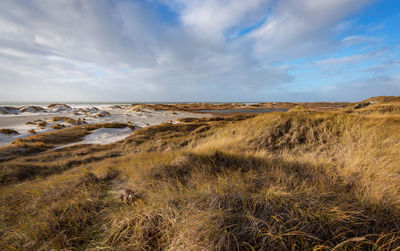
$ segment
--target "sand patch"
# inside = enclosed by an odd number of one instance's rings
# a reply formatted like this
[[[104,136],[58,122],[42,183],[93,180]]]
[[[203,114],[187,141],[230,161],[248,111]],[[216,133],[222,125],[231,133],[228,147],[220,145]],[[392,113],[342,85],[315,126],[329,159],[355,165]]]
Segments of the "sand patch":
[[[85,136],[83,140],[79,142],[76,143],[79,144],[104,144],[113,143],[124,139],[128,136],[134,131],[127,127],[128,128],[102,128],[95,130],[90,134],[86,136]]]

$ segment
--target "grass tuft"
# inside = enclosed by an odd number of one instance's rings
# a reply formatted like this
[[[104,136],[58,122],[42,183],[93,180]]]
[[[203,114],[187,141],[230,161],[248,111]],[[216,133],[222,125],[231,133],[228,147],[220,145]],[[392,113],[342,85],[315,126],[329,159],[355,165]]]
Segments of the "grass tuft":
[[[7,135],[18,134],[19,134],[18,131],[11,129],[0,129],[0,133]]]

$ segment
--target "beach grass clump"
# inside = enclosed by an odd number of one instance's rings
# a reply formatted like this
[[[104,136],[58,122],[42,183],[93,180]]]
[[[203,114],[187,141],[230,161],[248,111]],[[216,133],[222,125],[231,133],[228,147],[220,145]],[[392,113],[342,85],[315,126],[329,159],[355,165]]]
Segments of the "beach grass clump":
[[[20,138],[18,138],[8,145],[0,147],[0,162],[3,161],[12,159],[16,157],[17,156],[22,156],[35,153],[41,152],[46,150],[50,148],[51,146],[42,142],[27,142]]]
[[[63,124],[60,124],[58,123],[51,126],[52,129],[59,129],[67,127]]]
[[[129,125],[125,123],[112,122],[110,123],[105,123],[95,124],[87,127],[90,128],[96,128],[94,129],[103,128],[125,128]]]
[[[43,112],[45,109],[43,107],[37,106],[28,106],[20,108],[20,111],[23,112]]]
[[[95,239],[98,233],[97,229],[101,227],[101,211],[108,201],[101,200],[107,190],[106,186],[103,180],[96,177],[87,179],[83,175],[75,178],[79,179],[69,184],[58,184],[48,188],[41,186],[36,187],[35,191],[26,191],[17,197],[1,194],[8,199],[9,206],[15,210],[22,209],[20,203],[24,207],[29,207],[34,216],[32,217],[24,217],[24,221],[20,222],[17,231],[23,235],[12,235],[12,228],[7,231],[1,230],[0,234],[3,238],[0,244],[4,248],[17,248],[23,246],[28,249],[37,250],[75,248],[86,249],[90,242]],[[28,197],[33,198],[29,201],[17,201],[23,197]],[[16,210],[13,217],[21,217]],[[13,219],[8,218],[4,220],[12,221]]]
[[[76,125],[81,123],[78,123],[78,120],[72,118],[66,117],[54,117],[50,119],[50,121],[55,122],[63,122],[71,124],[72,125]]]
[[[77,125],[86,124],[86,122],[84,118],[80,118],[76,119],[68,117],[58,116],[50,119],[51,122],[64,122],[73,125]]]
[[[36,124],[36,125],[42,129],[46,128],[46,127],[48,123],[45,121],[41,121]]]
[[[69,108],[71,107],[65,104],[59,103],[54,103],[52,104],[51,104],[47,106],[48,108],[61,107],[65,107]]]
[[[196,123],[205,122],[224,121],[238,121],[243,120],[256,116],[255,114],[238,114],[232,115],[228,114],[224,116],[202,117],[204,118],[181,118],[177,119],[178,122],[185,123]]]
[[[12,129],[2,128],[4,129],[0,129],[0,133],[2,134],[9,135],[15,134],[19,134],[18,131]]]
[[[46,144],[54,144],[54,145],[72,142],[78,140],[89,133],[91,132],[88,129],[77,126],[77,127],[64,128],[56,131],[52,131],[39,134],[26,137],[22,139],[18,139],[18,142],[17,142],[15,141],[10,144],[18,144],[19,141],[20,142],[42,142]]]

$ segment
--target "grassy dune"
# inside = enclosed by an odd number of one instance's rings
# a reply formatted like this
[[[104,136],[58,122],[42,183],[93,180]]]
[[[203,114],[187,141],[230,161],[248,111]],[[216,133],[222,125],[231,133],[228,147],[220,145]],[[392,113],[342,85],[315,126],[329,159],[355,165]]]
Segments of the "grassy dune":
[[[247,105],[243,103],[207,103],[173,104],[132,104],[131,110],[136,110],[150,109],[159,110],[184,111],[195,112],[199,110],[211,110],[252,109],[290,109],[298,105],[304,106],[308,108],[323,110],[346,107],[352,105],[351,103],[341,102],[334,102],[336,103],[328,102],[306,103],[278,102],[266,102],[264,103],[259,103],[251,104]]]
[[[138,130],[124,141],[102,146],[80,145],[54,151],[44,150],[32,155],[20,154],[0,162],[0,249],[22,249],[155,250],[396,250],[400,245],[400,111],[400,100],[395,97],[370,99],[347,107],[317,109],[311,105],[298,105],[286,112],[276,112],[255,116],[222,117],[218,119],[184,119],[181,124],[164,124]],[[120,202],[119,189],[131,189],[137,197],[133,203]],[[61,135],[71,128],[66,128],[53,132]],[[37,141],[32,142],[50,143],[44,140]],[[383,109],[388,106],[396,108]]]
[[[57,131],[52,131],[44,133],[38,134],[33,130],[29,131],[35,134],[24,138],[19,138],[15,140],[8,145],[0,147],[0,161],[4,161],[16,158],[21,156],[38,153],[53,148],[57,146],[63,145],[81,140],[84,136],[88,135],[92,131],[101,128],[122,128],[129,127],[133,130],[135,128],[131,125],[123,123],[106,123],[102,124],[84,125],[65,128],[52,128],[55,129],[60,129]]]

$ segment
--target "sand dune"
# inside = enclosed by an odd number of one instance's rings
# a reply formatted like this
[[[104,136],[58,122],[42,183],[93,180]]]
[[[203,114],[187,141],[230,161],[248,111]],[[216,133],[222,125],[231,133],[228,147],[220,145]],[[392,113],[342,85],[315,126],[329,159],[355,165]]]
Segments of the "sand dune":
[[[88,105],[75,105],[55,104],[47,106],[0,106],[0,129],[5,128],[16,130],[20,134],[12,135],[5,135],[0,133],[0,146],[5,145],[18,138],[25,137],[31,135],[32,129],[37,133],[49,131],[82,123],[88,124],[107,123],[117,122],[122,123],[128,123],[137,127],[145,127],[166,122],[171,122],[176,123],[176,119],[187,117],[209,117],[213,115],[186,112],[157,111],[149,109],[132,110],[132,105],[100,105],[96,106]],[[122,136],[126,137],[130,132],[122,130],[117,129],[113,130],[102,130],[93,132],[83,143],[93,142],[91,144],[111,143],[122,139]]]

